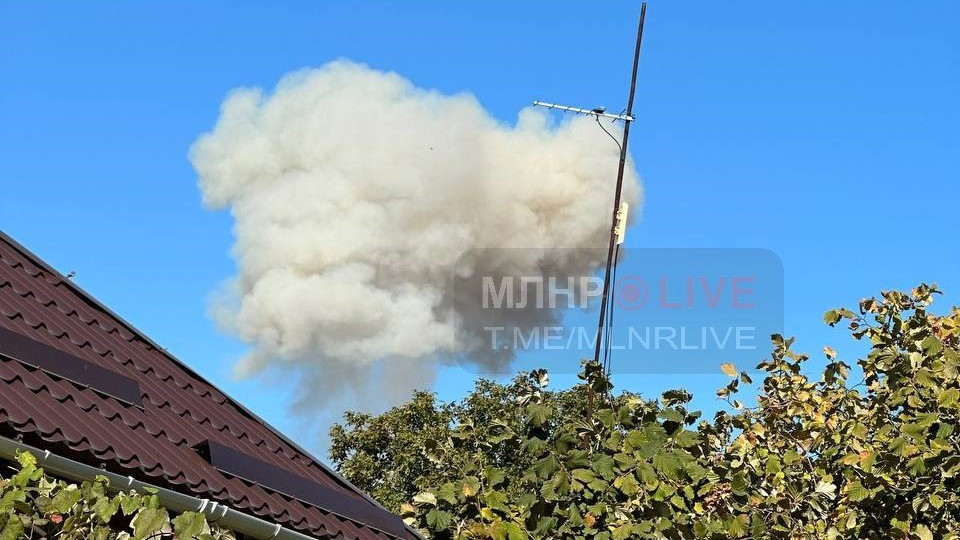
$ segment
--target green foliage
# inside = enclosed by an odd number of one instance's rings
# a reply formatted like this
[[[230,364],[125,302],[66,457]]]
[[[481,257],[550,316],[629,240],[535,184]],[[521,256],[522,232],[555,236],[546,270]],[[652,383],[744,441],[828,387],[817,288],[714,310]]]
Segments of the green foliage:
[[[11,477],[0,476],[0,522],[0,540],[10,540],[56,538],[66,540],[140,540],[169,537],[179,540],[195,539],[204,540],[235,540],[232,533],[209,525],[202,514],[191,512],[183,513],[171,519],[155,494],[127,491],[111,494],[108,479],[101,476],[92,481],[75,484],[47,476],[32,454],[24,452],[17,455],[18,467]]]
[[[857,312],[839,308],[824,315],[827,325],[844,324],[856,339],[869,343],[869,352],[852,368],[825,346],[826,367],[816,381],[803,373],[808,356],[792,351],[793,340],[774,335],[771,358],[763,361],[755,406],[748,407],[734,398],[742,385],[754,384],[749,375],[726,363],[721,369],[731,381],[716,393],[731,406],[708,421],[687,407],[692,395],[675,389],[650,402],[631,394],[612,395],[612,384],[597,364],[585,363],[580,384],[565,392],[548,391],[545,371],[520,376],[507,386],[484,381],[462,403],[437,405],[429,394],[378,417],[348,417],[348,425],[333,428],[334,460],[342,472],[365,489],[380,488],[406,520],[434,538],[490,538],[498,540],[553,538],[616,540],[631,538],[686,539],[690,538],[837,539],[872,538],[955,539],[960,528],[960,342],[960,310],[938,317],[926,311],[937,289],[922,285],[909,294],[893,292],[861,302]],[[414,431],[404,424],[412,414],[422,421]],[[390,476],[394,466],[416,474]],[[856,384],[847,382],[854,369],[863,379]]]
[[[500,470],[507,477],[522,476],[523,472],[532,462],[522,450],[516,435],[530,429],[525,408],[529,402],[549,406],[558,417],[568,417],[584,407],[586,395],[580,388],[565,392],[548,392],[546,372],[540,371],[518,378],[506,386],[482,379],[471,394],[460,403],[439,404],[431,393],[418,392],[410,402],[379,416],[347,412],[344,425],[335,425],[331,430],[330,457],[341,474],[394,512],[400,513],[402,507],[427,486],[443,486],[462,477],[463,470],[476,470],[469,462],[471,457],[461,449],[469,432],[482,443],[486,466]],[[539,441],[529,439],[522,441],[529,449],[539,445]],[[442,493],[452,497],[453,484],[449,484]]]

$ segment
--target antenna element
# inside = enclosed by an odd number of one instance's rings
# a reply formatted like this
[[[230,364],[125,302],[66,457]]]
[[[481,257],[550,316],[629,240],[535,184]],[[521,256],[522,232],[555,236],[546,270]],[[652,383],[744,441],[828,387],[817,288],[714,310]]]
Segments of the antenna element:
[[[539,101],[534,101],[532,105],[541,107],[559,110],[598,117],[601,117],[630,122],[634,120],[633,116],[622,114],[618,115],[606,113],[605,108],[601,107],[593,109],[586,109],[569,106],[550,103]]]

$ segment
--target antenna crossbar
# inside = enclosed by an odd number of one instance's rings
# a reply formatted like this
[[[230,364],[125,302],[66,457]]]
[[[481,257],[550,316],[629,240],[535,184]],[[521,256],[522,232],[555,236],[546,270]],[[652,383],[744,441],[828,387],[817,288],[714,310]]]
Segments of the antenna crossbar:
[[[541,107],[560,110],[574,113],[607,118],[629,122],[633,122],[634,118],[631,114],[614,114],[606,113],[604,108],[586,109],[563,105],[556,104],[540,101],[534,101],[532,105]]]

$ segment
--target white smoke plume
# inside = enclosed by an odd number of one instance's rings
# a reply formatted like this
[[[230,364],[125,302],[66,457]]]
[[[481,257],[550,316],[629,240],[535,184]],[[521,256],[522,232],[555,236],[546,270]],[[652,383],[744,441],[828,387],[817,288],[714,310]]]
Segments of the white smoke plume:
[[[454,264],[468,249],[494,247],[606,247],[618,148],[590,117],[568,118],[555,125],[543,113],[529,108],[521,111],[514,127],[498,122],[469,94],[446,95],[417,87],[402,77],[343,60],[286,75],[271,94],[258,89],[236,89],[225,99],[215,128],[197,139],[190,152],[205,204],[212,209],[228,208],[235,220],[233,255],[239,272],[212,308],[219,325],[251,345],[251,353],[237,365],[238,374],[249,375],[274,368],[299,380],[299,406],[329,420],[346,407],[378,411],[408,397],[411,389],[431,385],[437,363],[449,361],[454,344],[454,317],[471,318],[471,311],[456,312],[450,290]],[[459,265],[457,279],[468,281],[485,271],[543,272],[577,276],[603,264],[595,254],[552,256],[517,249],[514,256],[474,257],[466,271]],[[478,350],[471,359],[490,371],[502,371],[511,358],[484,354]],[[625,178],[625,200],[635,204],[640,196],[639,182],[631,164]],[[531,325],[557,318],[558,313],[513,313],[514,322]],[[463,343],[479,342],[482,336],[461,336]]]

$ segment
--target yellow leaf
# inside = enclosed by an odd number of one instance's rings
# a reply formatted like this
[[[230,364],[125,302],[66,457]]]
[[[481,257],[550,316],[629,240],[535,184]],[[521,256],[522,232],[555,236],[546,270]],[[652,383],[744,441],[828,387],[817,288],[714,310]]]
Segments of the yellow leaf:
[[[471,497],[475,495],[479,492],[480,488],[480,483],[478,478],[474,476],[468,476],[464,481],[462,488],[462,492],[464,496]]]
[[[722,372],[727,375],[731,377],[738,377],[738,372],[734,364],[730,363],[723,363],[720,367]]]
[[[832,348],[828,346],[824,346],[823,351],[827,358],[831,360],[835,359],[837,355],[836,351]]]
[[[18,453],[16,457],[21,466],[25,468],[30,467],[35,467],[37,463],[36,457],[28,451],[24,451]]]
[[[841,463],[845,465],[852,465],[857,464],[861,461],[859,455],[855,454],[847,454],[841,459]]]

